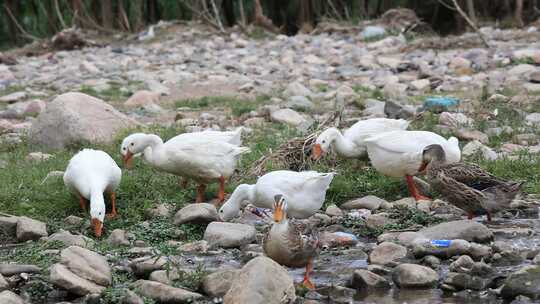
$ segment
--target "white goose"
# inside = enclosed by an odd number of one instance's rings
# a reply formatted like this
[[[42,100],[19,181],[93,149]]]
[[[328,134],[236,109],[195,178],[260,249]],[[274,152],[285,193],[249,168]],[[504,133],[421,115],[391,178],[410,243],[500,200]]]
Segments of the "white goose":
[[[96,236],[100,237],[102,233],[103,222],[105,215],[105,203],[103,193],[107,191],[110,195],[112,208],[111,213],[108,215],[111,219],[117,215],[115,190],[121,182],[121,170],[113,159],[106,153],[102,151],[89,149],[84,149],[72,157],[64,174],[63,179],[66,186],[70,191],[79,197],[81,208],[86,212],[88,200],[90,203],[90,208],[91,222]]]
[[[229,178],[235,171],[240,155],[249,152],[249,148],[241,147],[224,142],[204,140],[188,140],[184,141],[178,140],[170,141],[163,143],[162,139],[158,136],[153,134],[135,133],[125,138],[122,143],[121,148],[121,153],[123,157],[124,163],[128,163],[135,153],[143,153],[143,159],[152,166],[158,170],[170,173],[190,179],[196,180],[199,184],[197,191],[197,202],[202,202],[204,199],[204,192],[206,188],[206,184],[212,181],[218,180],[220,184],[218,196],[220,202],[224,201],[225,192],[224,191],[225,180]]]
[[[227,221],[237,216],[241,208],[245,207],[249,203],[257,207],[271,209],[275,202],[274,197],[279,194],[282,194],[288,202],[288,206],[287,213],[294,218],[306,218],[312,215],[321,208],[325,200],[326,192],[335,174],[336,173],[321,173],[314,171],[295,172],[295,171],[280,170],[271,172],[259,177],[255,185],[242,184],[237,187],[228,200],[219,210],[219,215],[221,219]]]
[[[366,156],[366,152],[365,139],[370,136],[389,131],[400,130],[405,130],[409,125],[408,121],[401,119],[373,118],[359,121],[342,133],[336,128],[330,128],[321,133],[317,138],[313,147],[313,153],[312,157],[315,161],[319,159],[332,148],[340,157],[347,158],[358,158]]]
[[[369,158],[372,164],[380,173],[393,177],[406,177],[407,182],[410,194],[417,200],[428,199],[428,198],[420,194],[416,188],[412,176],[417,174],[422,163],[422,156],[423,150],[427,145],[437,144],[442,146],[447,156],[447,163],[454,163],[460,161],[461,157],[461,153],[458,139],[454,137],[449,138],[448,140],[435,133],[426,131],[406,131],[393,131],[380,134],[369,137],[365,141]]]

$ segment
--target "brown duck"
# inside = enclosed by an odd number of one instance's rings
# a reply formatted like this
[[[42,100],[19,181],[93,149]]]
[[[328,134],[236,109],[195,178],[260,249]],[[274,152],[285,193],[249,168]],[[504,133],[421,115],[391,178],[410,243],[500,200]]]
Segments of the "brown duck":
[[[460,163],[445,164],[445,153],[440,145],[430,145],[424,148],[422,157],[423,161],[419,171],[427,170],[427,179],[432,188],[446,198],[448,202],[465,211],[470,219],[476,216],[487,215],[488,221],[491,221],[491,215],[508,207],[514,198],[520,193],[522,182],[506,181],[491,174],[475,164],[459,162]]]
[[[264,238],[263,243],[263,248],[266,255],[278,263],[282,265],[295,268],[306,267],[306,270],[302,284],[309,289],[315,289],[314,285],[310,280],[309,276],[312,270],[312,260],[318,253],[319,242],[317,231],[307,227],[299,222],[287,218],[286,210],[287,206],[284,196],[279,194],[274,197],[274,223]]]

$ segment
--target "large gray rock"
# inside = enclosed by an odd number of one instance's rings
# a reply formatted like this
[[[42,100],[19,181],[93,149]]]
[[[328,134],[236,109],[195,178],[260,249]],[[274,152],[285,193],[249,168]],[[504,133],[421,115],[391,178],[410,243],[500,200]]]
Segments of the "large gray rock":
[[[130,245],[130,243],[127,237],[127,234],[125,230],[121,229],[116,229],[112,231],[110,235],[107,239],[107,243],[114,246],[118,246],[122,245],[125,246]]]
[[[16,229],[17,225],[18,217],[13,216],[3,217],[5,216],[0,216],[0,231],[2,231],[5,235],[14,236],[16,235]]]
[[[20,242],[31,240],[36,240],[40,238],[48,235],[45,223],[22,216],[24,217],[18,217],[17,223],[16,234],[17,240]]]
[[[94,293],[100,293],[106,288],[103,286],[101,286],[93,282],[80,277],[75,274],[71,271],[65,266],[61,264],[55,264],[50,267],[50,280],[53,284],[62,288],[74,294],[81,296]]]
[[[204,293],[212,297],[223,297],[227,293],[236,277],[241,271],[234,269],[229,270],[223,270],[215,272],[205,277],[202,283],[202,289]]]
[[[158,282],[151,281],[145,280],[139,280],[134,283],[134,286],[138,291],[140,295],[150,298],[160,303],[193,303],[202,298],[202,294],[195,293],[181,288],[177,288]]]
[[[161,270],[166,265],[168,261],[165,257],[145,257],[133,260],[130,266],[134,272],[136,276],[145,278],[153,272],[157,270]]]
[[[490,280],[482,278],[477,276],[473,276],[465,273],[460,273],[450,272],[445,279],[444,283],[453,287],[458,290],[470,289],[471,290],[479,290],[477,291],[483,290],[487,288]]]
[[[274,111],[270,112],[270,117],[272,121],[286,124],[297,127],[309,124],[309,121],[303,116],[297,112],[291,109],[287,108],[283,109],[281,109]]]
[[[452,221],[443,223],[420,230],[419,233],[427,239],[450,239],[448,240],[461,239],[473,242],[477,242],[482,243],[491,241],[493,238],[493,233],[483,224],[470,220],[462,220],[458,221]]]
[[[46,109],[40,114],[30,130],[30,138],[32,142],[51,148],[57,149],[61,149],[72,144],[89,143],[111,143],[119,131],[136,126],[138,123],[116,110],[110,105],[101,100],[82,93],[69,92],[58,96],[52,102],[48,103]]]
[[[204,224],[219,220],[216,208],[214,205],[206,203],[198,203],[196,204],[190,204],[184,207],[178,211],[175,215],[174,220],[174,224],[178,225],[186,223],[195,223]]]
[[[364,209],[375,210],[379,208],[383,203],[387,202],[387,201],[376,196],[370,195],[364,197],[348,201],[339,206],[341,207],[339,208],[346,209]]]
[[[121,304],[144,304],[144,300],[138,295],[134,292],[126,289],[122,298],[120,301]]]
[[[351,282],[351,287],[362,290],[371,289],[388,289],[391,287],[389,282],[383,277],[370,271],[363,269],[359,269],[354,271],[353,276]]]
[[[256,231],[254,227],[249,225],[243,224],[219,222],[213,222],[208,225],[204,234],[204,239],[208,242],[210,247],[214,247],[233,248],[248,244],[254,241],[256,236]]]
[[[25,303],[21,297],[20,297],[16,294],[10,291],[6,290],[2,292],[0,292],[0,303],[5,304],[25,304]]]
[[[0,264],[0,274],[7,276],[16,275],[16,274],[25,273],[40,273],[41,269],[37,266],[33,265],[15,264]]]
[[[89,238],[82,235],[74,235],[72,234],[68,231],[63,230],[59,230],[59,231],[51,235],[47,238],[47,242],[60,242],[64,244],[66,246],[73,246],[86,247],[89,245],[93,244],[93,240]]]
[[[5,290],[9,288],[9,284],[8,283],[3,276],[3,275],[0,274],[0,291],[1,291]]]
[[[523,268],[518,271],[511,274],[506,280],[504,286],[501,291],[501,295],[505,298],[514,298],[520,295],[526,296],[531,298],[534,300],[540,300],[540,265],[531,265]]]
[[[94,252],[84,248],[76,246],[71,246],[61,251],[61,263],[67,267],[71,272],[80,277],[106,287],[111,284],[112,279],[111,270],[106,258]]]
[[[373,249],[369,256],[369,260],[371,264],[386,265],[391,265],[396,262],[406,257],[407,253],[407,248],[403,246],[390,242],[383,242]]]
[[[257,257],[248,262],[241,270],[234,280],[231,287],[224,297],[224,304],[271,304],[292,303],[296,300],[295,289],[292,278],[288,274],[287,270],[269,258],[265,257]]]
[[[430,268],[423,266],[415,264],[401,264],[394,269],[392,277],[397,286],[401,288],[432,288],[437,284],[439,277],[438,273]]]

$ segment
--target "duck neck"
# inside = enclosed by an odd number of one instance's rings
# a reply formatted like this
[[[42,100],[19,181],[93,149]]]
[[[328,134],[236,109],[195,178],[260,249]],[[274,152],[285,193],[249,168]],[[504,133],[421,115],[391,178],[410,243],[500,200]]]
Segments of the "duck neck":
[[[247,205],[245,201],[249,202],[253,202],[255,199],[255,189],[254,185],[242,184],[241,183],[235,190],[231,196],[230,201],[234,202],[239,208],[243,208]]]
[[[148,134],[145,138],[143,144],[145,148],[143,152],[143,157],[145,161],[150,163],[154,163],[154,159],[157,153],[159,153],[163,145],[163,141],[159,136],[152,134]]]
[[[353,157],[357,156],[358,152],[356,148],[354,143],[350,140],[344,137],[341,132],[337,129],[333,128],[329,130],[331,130],[333,139],[335,140],[332,141],[333,147],[338,154],[342,156],[349,157]]]
[[[93,210],[97,210],[97,211],[101,210],[105,210],[105,203],[104,199],[103,192],[100,187],[93,187],[91,192],[90,195],[90,204],[91,214]]]

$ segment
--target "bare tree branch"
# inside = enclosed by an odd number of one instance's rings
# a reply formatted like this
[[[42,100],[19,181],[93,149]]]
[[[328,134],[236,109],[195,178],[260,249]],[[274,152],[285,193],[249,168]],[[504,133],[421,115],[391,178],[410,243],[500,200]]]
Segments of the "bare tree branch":
[[[67,28],[66,24],[60,11],[58,0],[54,0],[54,4],[56,13],[59,20],[61,24],[62,28],[63,29]]]
[[[210,0],[213,10],[215,19],[217,24],[218,25],[221,32],[225,32],[225,30],[221,21],[220,13],[219,12],[216,5],[214,0]]]
[[[191,12],[195,14],[205,22],[216,29],[221,31],[221,29],[218,24],[205,14],[207,11],[201,12],[195,8],[187,1],[183,0],[179,0],[182,4],[188,8]],[[204,0],[203,3],[205,3]]]
[[[239,0],[239,6],[241,22],[242,23],[242,27],[245,27],[247,24],[245,13],[244,7],[243,0]]]
[[[264,15],[262,11],[262,7],[260,3],[260,0],[255,0],[255,24],[260,26],[273,33],[278,34],[280,33],[280,29],[276,27],[270,19],[265,16]]]
[[[31,40],[37,41],[41,40],[40,39],[30,34],[26,31],[24,29],[17,21],[12,12],[7,5],[8,4],[4,4],[3,6],[10,18],[13,22],[17,28],[21,33],[23,36]]]
[[[476,25],[470,19],[467,15],[462,9],[457,2],[457,0],[452,0],[456,10],[460,14],[479,36],[482,41],[487,48],[490,48],[490,46],[484,35],[480,31]]]

